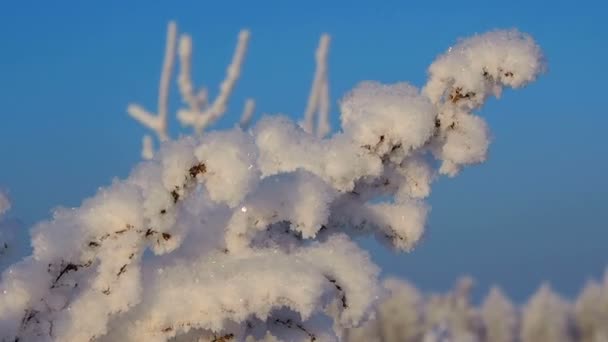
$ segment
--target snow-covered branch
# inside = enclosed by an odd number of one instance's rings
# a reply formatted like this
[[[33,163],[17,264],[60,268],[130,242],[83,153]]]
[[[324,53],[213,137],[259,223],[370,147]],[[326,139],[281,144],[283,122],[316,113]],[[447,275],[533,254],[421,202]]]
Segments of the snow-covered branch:
[[[352,239],[359,234],[373,234],[396,250],[412,250],[424,234],[428,206],[425,202],[436,174],[432,157],[444,162],[440,172],[454,174],[459,167],[484,160],[487,144],[484,120],[470,113],[469,103],[486,87],[519,86],[534,79],[542,71],[541,54],[532,39],[520,33],[498,31],[464,40],[431,66],[431,76],[424,92],[406,83],[390,84],[363,82],[345,96],[340,104],[342,130],[325,139],[326,126],[320,125],[316,132],[307,131],[285,116],[265,116],[248,131],[240,127],[164,142],[151,160],[139,163],[125,180],[117,180],[75,209],[58,209],[50,220],[37,224],[32,230],[32,255],[6,269],[0,283],[0,338],[5,340],[82,341],[163,341],[173,339],[231,340],[333,341],[341,338],[344,328],[355,327],[373,315],[373,309],[382,292],[377,282],[379,269]],[[190,75],[191,41],[187,35],[181,38],[179,88],[189,109],[182,109],[180,117],[199,131],[222,115],[241,68],[250,33],[242,30],[232,62],[217,97],[210,104],[204,91],[195,94]],[[319,110],[321,122],[327,123],[328,105],[326,60],[329,37],[322,37],[318,51],[312,105]],[[453,306],[469,314],[465,282],[457,296],[436,299],[436,322],[444,322],[443,306]],[[435,70],[446,61],[488,82],[481,88],[465,87],[462,75],[442,75]],[[170,75],[176,28],[170,23],[165,68]],[[476,51],[471,60],[452,57],[465,46]],[[523,68],[511,61],[524,58],[537,67]],[[508,70],[513,75],[506,81],[490,70]],[[430,90],[444,86],[443,94],[453,93],[450,101]],[[502,48],[487,54],[497,40]],[[135,118],[153,118],[135,110]],[[160,93],[166,95],[164,71]],[[159,100],[159,114],[167,102]],[[445,84],[436,80],[450,78]]]
[[[491,94],[499,98],[504,87],[518,88],[524,86],[535,79],[537,75],[545,70],[544,59],[539,48],[531,37],[515,30],[493,31],[461,41],[438,58],[429,68],[429,78],[422,91],[438,109],[436,124],[438,129],[433,149],[436,158],[443,161],[439,172],[453,177],[464,165],[484,162],[490,142],[487,124],[483,119],[471,112],[482,106]]]

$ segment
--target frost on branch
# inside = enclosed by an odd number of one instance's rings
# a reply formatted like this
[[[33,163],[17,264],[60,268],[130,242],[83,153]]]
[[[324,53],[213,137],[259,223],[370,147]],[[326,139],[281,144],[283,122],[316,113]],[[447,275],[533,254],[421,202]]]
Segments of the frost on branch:
[[[315,134],[320,138],[324,137],[329,133],[331,129],[329,121],[329,114],[330,106],[329,97],[328,70],[327,62],[329,50],[330,36],[324,33],[320,38],[318,47],[315,55],[316,67],[313,82],[302,125],[303,129],[308,133]],[[314,127],[314,117],[315,111],[317,114],[317,127],[315,131]]]
[[[444,62],[480,74],[485,88],[467,88],[467,92],[505,85],[518,86],[535,78],[542,69],[538,49],[528,36],[511,32],[494,32],[462,41],[453,51],[473,51],[484,59],[453,58],[450,51],[433,64],[425,92],[405,83],[389,85],[364,81],[341,100],[342,131],[326,138],[307,131],[283,115],[264,117],[248,131],[235,129],[164,142],[151,160],[138,164],[127,179],[117,180],[74,209],[58,209],[50,220],[37,224],[32,231],[33,254],[6,269],[0,285],[0,336],[6,340],[67,341],[165,341],[173,338],[206,341],[329,341],[339,339],[344,328],[354,327],[373,315],[373,307],[383,292],[377,283],[379,270],[352,240],[355,235],[372,234],[395,250],[412,250],[423,236],[428,206],[424,202],[436,173],[433,157],[443,162],[440,172],[451,174],[464,165],[484,160],[487,143],[484,120],[469,112],[480,105],[485,96],[475,97],[476,106],[467,106],[473,95],[451,99],[431,93],[443,87],[443,95],[456,90],[463,75],[442,74],[435,70]],[[204,127],[224,112],[227,98],[238,75],[249,33],[241,33],[235,54],[217,98],[205,110],[206,92],[194,94],[194,85],[188,77],[191,44],[188,35],[180,38],[180,90],[189,109],[180,116],[196,127]],[[480,320],[470,312],[466,281],[452,296],[436,299],[429,314],[432,326],[450,325],[458,335],[467,336]],[[519,55],[536,62],[537,68],[521,68],[511,60]],[[491,72],[510,70],[517,82],[507,82]],[[167,57],[174,51],[175,27],[170,25]],[[465,314],[466,322],[444,313],[446,308]],[[437,78],[452,77],[437,87]],[[166,102],[159,100],[159,113],[163,113]],[[161,81],[161,97],[168,90]],[[163,118],[159,115],[140,118]]]
[[[243,130],[247,130],[251,122],[255,108],[255,101],[252,99],[247,99],[244,106],[243,112],[241,116],[241,118],[239,122],[239,127]]]
[[[465,165],[485,161],[489,141],[488,130],[484,120],[477,116],[472,115],[471,111],[481,107],[490,94],[499,97],[504,87],[519,88],[534,80],[545,68],[540,49],[531,37],[514,30],[509,31],[495,31],[460,41],[437,59],[429,68],[429,79],[423,90],[433,104],[437,106],[438,113],[436,122],[437,136],[433,145],[433,153],[442,163],[440,170],[441,174],[454,175]]]
[[[140,106],[135,104],[129,104],[127,111],[132,117],[148,128],[156,133],[159,140],[164,141],[168,139],[167,125],[168,105],[168,101],[170,82],[174,64],[175,48],[177,33],[177,28],[175,22],[170,22],[167,31],[165,54],[159,86],[158,102],[156,115],[149,112]],[[142,153],[144,157],[149,156],[151,145],[151,138],[147,137],[144,141],[144,152]]]
[[[219,93],[213,102],[209,101],[207,89],[203,88],[197,91],[191,77],[192,69],[192,58],[193,46],[191,37],[187,34],[182,34],[178,41],[177,24],[171,21],[168,26],[164,59],[159,86],[157,115],[152,114],[137,104],[130,104],[126,111],[144,126],[155,132],[160,143],[169,139],[168,130],[168,105],[170,84],[174,68],[176,53],[179,58],[180,66],[177,82],[182,101],[187,106],[177,111],[177,117],[184,126],[191,126],[199,136],[204,129],[210,125],[225,113],[228,101],[239,77],[247,49],[250,34],[248,30],[243,30],[239,33],[237,45],[231,62],[226,71],[226,77],[222,82],[219,88]],[[250,122],[255,106],[254,99],[247,99],[240,124],[241,128],[246,128]],[[142,143],[142,158],[147,159],[153,158],[154,152],[152,137],[145,134]]]
[[[195,130],[199,134],[209,125],[219,118],[226,110],[228,100],[239,77],[247,48],[250,34],[248,30],[242,30],[239,34],[236,48],[231,62],[226,71],[226,77],[222,82],[217,97],[211,103],[209,100],[207,90],[203,88],[196,95],[194,92],[194,86],[191,78],[191,68],[192,44],[190,36],[185,34],[180,38],[179,49],[180,67],[181,65],[178,81],[179,89],[183,99],[188,108],[180,109],[177,116],[182,124],[192,126]]]

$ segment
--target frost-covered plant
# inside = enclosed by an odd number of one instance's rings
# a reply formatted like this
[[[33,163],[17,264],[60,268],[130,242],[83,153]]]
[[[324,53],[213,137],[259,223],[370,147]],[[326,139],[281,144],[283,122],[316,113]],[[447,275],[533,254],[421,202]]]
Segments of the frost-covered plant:
[[[481,317],[476,309],[470,302],[470,294],[473,283],[472,278],[466,277],[459,280],[455,290],[445,295],[432,295],[428,300],[425,306],[426,332],[425,341],[440,341],[446,339],[450,341],[469,342],[481,341],[481,339],[483,329]],[[446,338],[436,338],[437,332],[441,332]]]
[[[415,287],[405,281],[389,278],[383,284],[388,293],[385,298],[378,305],[375,319],[367,322],[362,327],[348,330],[346,338],[347,342],[367,341],[402,342],[419,342],[424,334],[424,308],[423,297]]]
[[[525,306],[519,308],[507,298],[498,287],[493,287],[481,305],[477,307],[468,304],[468,291],[471,281],[461,282],[463,291],[426,295],[421,293],[406,282],[393,279],[384,282],[389,291],[376,308],[377,315],[360,327],[345,330],[346,342],[363,342],[374,341],[381,342],[404,341],[445,342],[483,341],[492,342],[554,342],[559,341],[606,342],[608,334],[608,271],[602,284],[594,280],[586,285],[574,303],[563,300],[551,290],[548,285],[541,286]]]
[[[570,312],[570,308],[567,302],[552,291],[551,287],[546,284],[541,286],[523,309],[522,318],[522,324],[520,338],[522,342],[557,341],[564,342],[573,341]]]
[[[498,287],[493,287],[483,303],[481,309],[481,315],[484,323],[486,340],[496,342],[513,342],[517,341],[518,322],[518,314],[516,309],[509,299],[503,293]]]
[[[191,76],[192,68],[193,45],[191,36],[185,33],[181,34],[178,41],[178,30],[175,22],[170,22],[168,26],[164,59],[160,78],[157,109],[157,114],[151,113],[138,104],[130,104],[127,109],[128,114],[143,125],[154,132],[161,143],[170,139],[168,131],[168,107],[170,84],[175,65],[176,56],[178,57],[179,67],[177,83],[184,107],[177,110],[177,117],[182,125],[192,127],[197,135],[201,135],[203,131],[220,118],[227,110],[228,102],[240,76],[251,33],[247,30],[240,30],[237,43],[231,62],[227,67],[225,79],[221,82],[217,96],[212,101],[209,97],[207,88],[202,87],[197,91]],[[329,91],[327,65],[330,37],[326,34],[322,34],[316,54],[316,70],[302,126],[307,133],[315,133],[319,137],[325,137],[330,132],[329,113]],[[250,98],[245,101],[244,108],[238,126],[243,129],[247,129],[251,121],[255,107],[255,101]],[[143,159],[151,159],[154,155],[153,139],[149,134],[143,137],[142,155]],[[314,113],[318,113],[315,132]]]
[[[489,142],[485,120],[473,114],[491,94],[498,95],[504,86],[518,88],[535,79],[543,69],[542,54],[532,38],[516,31],[495,31],[460,41],[431,65],[428,82],[422,91],[406,83],[388,85],[366,81],[347,94],[340,103],[342,130],[323,140],[321,128],[313,135],[285,116],[267,116],[246,132],[239,127],[163,143],[153,159],[138,164],[125,180],[116,180],[77,208],[56,210],[52,219],[37,224],[32,231],[33,254],[4,271],[0,285],[0,337],[7,341],[165,341],[170,339],[194,341],[328,341],[339,339],[344,328],[357,326],[371,315],[382,291],[378,283],[378,268],[352,239],[354,235],[373,234],[397,250],[411,250],[422,237],[428,208],[424,202],[435,174],[435,160],[440,162],[439,173],[455,175],[463,166],[484,161]],[[465,313],[468,309],[466,285],[453,297],[453,304]]]
[[[575,317],[578,333],[582,342],[608,342],[608,270],[605,275],[603,283],[599,283],[596,281],[589,281],[580,294],[574,306]]]
[[[160,143],[169,140],[168,127],[168,103],[171,80],[174,69],[176,54],[179,58],[180,66],[177,84],[185,106],[177,112],[177,117],[184,126],[191,126],[199,136],[204,129],[224,114],[227,109],[227,103],[239,77],[247,49],[250,34],[248,30],[243,30],[239,33],[238,40],[234,55],[226,71],[226,76],[220,86],[219,93],[213,101],[209,100],[207,89],[203,87],[197,91],[191,77],[191,65],[193,46],[191,37],[185,33],[181,35],[178,42],[177,26],[175,22],[170,22],[167,31],[165,53],[159,85],[158,101],[156,114],[151,113],[139,105],[135,104],[130,104],[127,109],[128,114],[155,133]],[[143,139],[142,158],[151,159],[154,154],[152,136],[145,135]],[[247,99],[240,124],[244,126],[248,125],[254,110],[255,102],[251,99]]]
[[[485,321],[481,319],[481,311],[470,303],[470,292],[473,281],[469,278],[462,278],[458,283],[456,289],[444,294],[423,295],[415,288],[406,282],[392,279],[385,282],[385,287],[389,290],[387,295],[377,306],[375,318],[367,322],[362,327],[346,330],[347,342],[356,342],[375,341],[382,342],[451,342],[500,341],[486,338],[484,326]]]

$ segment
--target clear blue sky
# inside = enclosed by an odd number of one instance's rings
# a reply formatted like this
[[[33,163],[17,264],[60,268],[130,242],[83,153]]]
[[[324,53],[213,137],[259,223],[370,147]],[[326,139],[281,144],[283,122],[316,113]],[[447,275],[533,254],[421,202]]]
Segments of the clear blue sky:
[[[473,274],[482,293],[492,283],[500,283],[514,299],[522,300],[545,279],[566,295],[573,295],[589,276],[600,277],[608,263],[608,180],[606,87],[608,52],[607,6],[598,2],[549,1],[527,5],[522,1],[489,2],[431,1],[424,5],[411,5],[406,1],[343,1],[185,1],[181,2],[121,1],[18,1],[4,3],[0,11],[0,188],[8,189],[14,201],[13,217],[19,217],[28,225],[48,216],[53,206],[76,206],[115,176],[123,178],[139,159],[141,137],[145,130],[127,116],[124,108],[132,100],[154,109],[167,20],[176,19],[182,31],[193,33],[195,48],[195,80],[216,89],[232,52],[238,29],[248,27],[253,34],[244,72],[230,106],[231,112],[216,126],[229,127],[239,114],[245,97],[255,97],[260,111],[300,116],[305,106],[314,67],[313,55],[320,33],[329,32],[333,38],[330,54],[330,77],[334,122],[337,126],[337,99],[359,81],[371,79],[384,82],[409,81],[419,86],[424,83],[427,65],[458,38],[496,28],[518,28],[533,35],[546,53],[550,71],[527,89],[507,92],[501,101],[492,101],[481,111],[491,126],[494,139],[488,163],[468,169],[456,179],[442,179],[434,186],[429,232],[416,252],[398,256],[372,245],[374,258],[387,272],[408,278],[426,290],[446,290],[460,274]],[[171,122],[174,136],[179,132],[178,122]]]

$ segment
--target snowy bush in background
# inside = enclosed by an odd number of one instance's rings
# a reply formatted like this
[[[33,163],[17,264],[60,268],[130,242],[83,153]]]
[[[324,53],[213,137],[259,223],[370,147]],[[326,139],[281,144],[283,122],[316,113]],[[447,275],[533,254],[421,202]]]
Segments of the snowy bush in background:
[[[437,174],[456,175],[462,167],[484,161],[490,141],[486,122],[474,113],[490,95],[499,96],[503,87],[519,88],[534,80],[544,68],[541,52],[531,37],[516,31],[495,31],[463,40],[432,62],[427,83],[421,90],[407,83],[385,84],[364,81],[340,100],[341,129],[327,138],[329,102],[326,61],[329,37],[322,36],[317,54],[317,68],[304,120],[299,124],[282,115],[265,116],[248,130],[254,104],[248,100],[240,125],[228,131],[201,132],[226,111],[228,98],[238,78],[249,38],[247,30],[240,33],[235,53],[216,99],[209,101],[206,90],[195,92],[190,76],[191,38],[183,34],[178,41],[176,24],[170,23],[160,86],[158,110],[155,115],[136,105],[129,105],[129,114],[156,133],[162,145],[153,152],[151,137],[144,138],[144,160],[123,180],[116,180],[77,208],[55,210],[51,220],[40,222],[32,230],[33,254],[4,270],[0,284],[0,337],[7,341],[274,341],[331,341],[340,339],[345,328],[355,327],[374,316],[374,306],[386,291],[378,284],[379,269],[351,237],[370,233],[396,250],[411,251],[423,235],[428,206],[424,201]],[[420,304],[412,288],[395,283],[388,289],[409,292],[407,323],[413,326],[422,321],[439,337],[472,340],[483,321],[466,299],[471,284],[464,282],[455,294],[430,300],[423,321],[416,309]],[[180,64],[178,86],[185,106],[176,113],[182,123],[192,126],[198,134],[171,142],[167,134],[167,98],[176,55]],[[423,331],[403,331],[411,341],[420,338]],[[382,330],[389,337],[403,333],[395,326]],[[391,316],[389,306],[379,316]]]
[[[469,292],[472,283],[469,278],[464,278],[457,284],[456,289],[443,295],[423,295],[404,280],[389,279],[383,283],[388,295],[379,303],[375,319],[366,322],[360,327],[346,330],[344,334],[346,342],[404,342],[413,341],[436,342],[464,342],[468,341],[507,342],[567,342],[571,341],[592,342],[608,342],[608,270],[603,282],[590,281],[581,292],[574,303],[570,303],[552,291],[548,285],[542,285],[526,304],[520,307],[514,304],[496,287],[492,288],[480,307],[471,306]]]
[[[594,280],[588,282],[578,297],[572,310],[576,318],[575,324],[578,330],[578,335],[581,342],[608,342],[608,272],[607,270],[603,282],[598,282]]]

